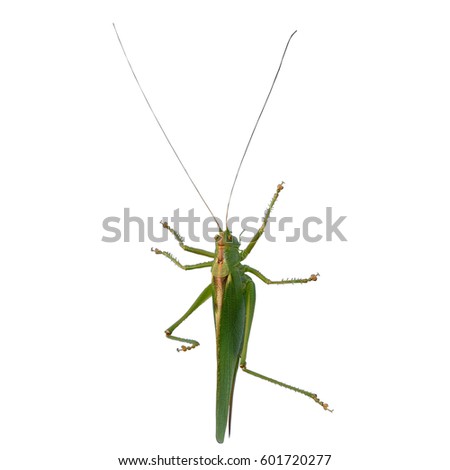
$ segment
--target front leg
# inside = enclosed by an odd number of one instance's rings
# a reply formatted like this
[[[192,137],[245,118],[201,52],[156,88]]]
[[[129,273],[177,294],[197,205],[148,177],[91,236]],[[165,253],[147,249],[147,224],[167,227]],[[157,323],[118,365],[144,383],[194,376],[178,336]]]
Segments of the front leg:
[[[261,280],[267,284],[288,284],[303,283],[307,283],[313,281],[317,281],[319,274],[313,274],[308,278],[295,278],[278,281],[273,281],[269,279],[261,273],[255,269],[249,266],[244,265],[244,271],[253,274]]]
[[[267,224],[269,217],[275,203],[278,198],[279,194],[284,187],[283,186],[284,182],[281,182],[277,187],[276,193],[274,194],[270,203],[266,211],[264,216],[262,225],[244,250],[242,251],[241,256],[241,260],[244,260],[250,253],[263,233]]]
[[[216,255],[212,252],[193,247],[188,246],[184,244],[184,239],[179,233],[169,226],[167,222],[163,221],[161,221],[161,223],[165,229],[169,230],[178,242],[181,248],[185,251],[204,256],[212,258],[216,257],[214,256]]]
[[[187,271],[188,270],[199,269],[201,268],[212,267],[213,263],[213,261],[201,263],[190,265],[184,265],[180,263],[178,259],[174,257],[171,253],[164,251],[162,251],[157,248],[153,248],[151,249],[156,255],[162,254],[180,268]]]

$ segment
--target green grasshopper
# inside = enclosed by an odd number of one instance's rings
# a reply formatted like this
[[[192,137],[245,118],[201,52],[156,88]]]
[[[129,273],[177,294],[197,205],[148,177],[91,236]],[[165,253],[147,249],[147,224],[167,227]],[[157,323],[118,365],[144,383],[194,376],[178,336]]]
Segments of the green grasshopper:
[[[182,265],[171,253],[152,247],[153,252],[167,258],[180,268],[187,271],[196,269],[211,268],[211,281],[181,318],[165,330],[166,338],[184,343],[177,351],[189,351],[200,345],[196,340],[174,336],[174,332],[195,310],[212,297],[216,337],[217,375],[216,402],[216,438],[218,443],[223,443],[227,425],[230,432],[234,386],[238,368],[251,375],[297,392],[311,398],[325,410],[330,411],[328,404],[320,400],[316,394],[289,385],[248,369],[246,359],[251,328],[255,308],[256,294],[255,284],[248,274],[252,274],[267,284],[305,284],[318,279],[319,274],[313,274],[307,278],[296,278],[278,281],[272,281],[257,270],[242,263],[249,255],[264,232],[267,223],[275,203],[283,187],[283,182],[278,185],[263,218],[262,225],[244,249],[240,250],[240,241],[233,235],[226,222],[225,231],[214,215],[186,169],[154,112],[138,80],[116,30],[117,38],[134,77],[151,111],[176,157],[217,224],[219,231],[215,238],[215,252],[209,251],[185,245],[183,237],[166,223],[162,222],[163,227],[173,235],[183,250],[212,260],[190,265]],[[285,55],[294,32],[290,37],[286,45],[276,74],[243,154],[229,196],[225,221],[228,221],[228,215],[231,198],[241,167],[253,136],[271,93],[281,68]]]

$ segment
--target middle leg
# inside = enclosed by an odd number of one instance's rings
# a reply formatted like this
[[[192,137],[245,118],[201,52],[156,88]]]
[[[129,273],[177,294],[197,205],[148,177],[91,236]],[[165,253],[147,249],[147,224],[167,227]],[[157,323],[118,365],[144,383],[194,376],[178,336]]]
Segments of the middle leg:
[[[308,278],[295,278],[278,281],[273,281],[269,279],[257,270],[249,266],[244,265],[244,270],[256,276],[261,280],[267,284],[288,284],[303,283],[307,283],[313,281],[317,281],[319,274],[313,274]]]

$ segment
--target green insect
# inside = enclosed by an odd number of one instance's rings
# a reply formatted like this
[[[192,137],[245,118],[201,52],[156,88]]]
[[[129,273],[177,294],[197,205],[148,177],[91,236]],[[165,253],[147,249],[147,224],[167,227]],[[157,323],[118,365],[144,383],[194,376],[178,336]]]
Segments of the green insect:
[[[210,268],[212,274],[210,282],[183,316],[165,331],[166,338],[184,343],[177,351],[189,351],[200,345],[196,340],[173,336],[174,331],[203,303],[212,297],[216,337],[217,373],[216,404],[216,438],[218,443],[223,443],[227,425],[230,431],[234,387],[238,368],[251,375],[292,390],[311,398],[325,410],[330,411],[329,406],[318,398],[316,394],[289,385],[248,369],[246,359],[251,328],[255,308],[256,294],[255,284],[248,274],[252,274],[267,284],[303,284],[318,280],[318,274],[313,274],[307,278],[299,278],[277,281],[272,281],[257,270],[243,263],[253,249],[263,233],[275,203],[283,187],[283,182],[278,185],[263,218],[262,225],[245,248],[241,251],[239,240],[234,236],[226,224],[224,230],[214,215],[184,166],[153,110],[135,74],[116,29],[113,25],[124,54],[135,79],[150,109],[169,144],[188,177],[216,222],[219,231],[215,238],[215,252],[209,251],[185,245],[182,236],[163,221],[162,225],[176,238],[182,250],[209,258],[209,261],[191,265],[183,265],[171,254],[156,248],[152,251],[167,258],[183,270]],[[290,37],[286,45],[278,68],[270,89],[254,127],[240,162],[229,196],[225,220],[228,221],[228,215],[231,198],[241,167],[253,136],[279,74],[285,55],[294,32]]]

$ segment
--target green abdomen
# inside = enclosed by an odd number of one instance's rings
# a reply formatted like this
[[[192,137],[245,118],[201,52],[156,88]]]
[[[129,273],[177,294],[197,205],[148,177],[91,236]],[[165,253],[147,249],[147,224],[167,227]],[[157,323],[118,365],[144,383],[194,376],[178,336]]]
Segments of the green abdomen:
[[[234,277],[231,271],[226,277],[213,277],[213,298],[216,334],[217,356],[217,385],[216,408],[216,438],[219,443],[223,442],[232,401],[235,380],[240,356],[242,349],[245,321],[245,309],[242,282],[237,272]]]

